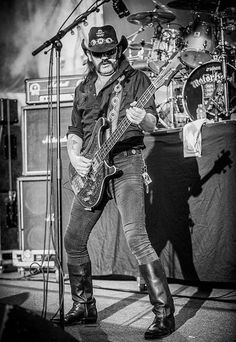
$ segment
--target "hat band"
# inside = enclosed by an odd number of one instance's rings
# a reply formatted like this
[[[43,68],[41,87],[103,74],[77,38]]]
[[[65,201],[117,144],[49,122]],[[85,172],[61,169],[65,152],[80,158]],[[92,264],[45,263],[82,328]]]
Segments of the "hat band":
[[[89,46],[92,47],[93,47],[97,45],[100,46],[98,45],[110,44],[114,43],[114,40],[111,38],[97,38],[99,39],[94,39],[89,42]]]

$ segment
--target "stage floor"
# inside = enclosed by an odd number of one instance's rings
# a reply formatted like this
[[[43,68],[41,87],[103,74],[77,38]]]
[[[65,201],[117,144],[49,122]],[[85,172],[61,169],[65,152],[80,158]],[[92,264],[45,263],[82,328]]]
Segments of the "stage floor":
[[[106,279],[99,279],[95,277],[94,282],[94,294],[96,298],[99,315],[99,322],[94,325],[82,325],[63,328],[60,341],[69,341],[73,337],[74,341],[91,342],[135,342],[144,341],[143,334],[154,317],[151,308],[147,292],[141,292],[136,280]],[[192,341],[201,342],[205,341],[224,342],[231,342],[236,341],[236,290],[227,286],[207,287],[199,287],[176,283],[170,283],[170,287],[175,303],[176,331],[170,336],[165,338],[165,342],[175,342]],[[42,312],[47,313],[43,320],[48,322],[59,309],[59,284],[55,273],[51,272],[48,281],[43,281],[43,274],[31,275],[27,274],[21,275],[16,272],[0,274],[0,303],[7,313],[7,308],[15,309],[20,307],[29,313],[27,320],[32,320],[30,313],[36,313],[39,320]],[[64,308],[63,312],[67,312],[71,306],[69,282],[66,278],[64,284]],[[1,332],[8,328],[5,324],[6,320],[1,320]],[[45,325],[45,337],[42,342],[49,341],[47,329]],[[43,290],[47,287],[47,295]],[[56,327],[57,331],[62,328]],[[29,327],[30,322],[26,322]]]

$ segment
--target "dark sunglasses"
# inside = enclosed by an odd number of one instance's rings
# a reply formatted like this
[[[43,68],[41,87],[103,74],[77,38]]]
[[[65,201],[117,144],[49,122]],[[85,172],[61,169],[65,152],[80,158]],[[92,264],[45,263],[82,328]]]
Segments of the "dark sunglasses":
[[[117,48],[115,48],[106,52],[93,52],[91,51],[92,56],[94,56],[96,58],[102,58],[103,56],[110,57],[116,53],[117,52]]]

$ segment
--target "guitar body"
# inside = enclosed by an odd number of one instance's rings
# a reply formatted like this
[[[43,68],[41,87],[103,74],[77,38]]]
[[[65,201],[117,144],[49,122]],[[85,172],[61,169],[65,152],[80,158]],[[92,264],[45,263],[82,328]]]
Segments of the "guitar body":
[[[86,149],[84,150],[83,155],[85,157],[93,160],[91,169],[86,177],[80,176],[70,162],[69,167],[69,177],[71,186],[81,205],[87,210],[91,210],[99,204],[101,200],[104,190],[105,184],[107,180],[116,174],[117,170],[115,166],[110,166],[106,160],[100,160],[98,152],[102,143],[102,138],[104,131],[107,127],[107,121],[103,118],[99,118],[95,125],[93,132],[88,145]]]

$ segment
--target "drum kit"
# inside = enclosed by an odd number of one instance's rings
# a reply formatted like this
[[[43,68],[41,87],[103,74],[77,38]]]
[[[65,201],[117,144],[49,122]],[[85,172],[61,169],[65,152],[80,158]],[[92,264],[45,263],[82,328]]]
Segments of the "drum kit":
[[[173,56],[177,51],[182,68],[169,80],[168,86],[156,91],[156,105],[159,116],[159,122],[163,128],[176,128],[184,126],[187,122],[196,120],[200,118],[206,118],[214,121],[229,120],[236,111],[236,45],[235,41],[236,27],[236,5],[233,0],[193,0],[176,0],[163,5],[157,0],[152,0],[156,8],[152,11],[141,12],[129,15],[127,19],[131,24],[140,25],[139,29],[128,38],[128,59],[134,68],[143,70],[151,78],[156,78],[171,60]],[[176,17],[172,9],[191,11],[193,21],[184,27],[174,22]],[[137,36],[147,28],[153,28],[153,36],[150,42],[143,40],[137,42]]]

